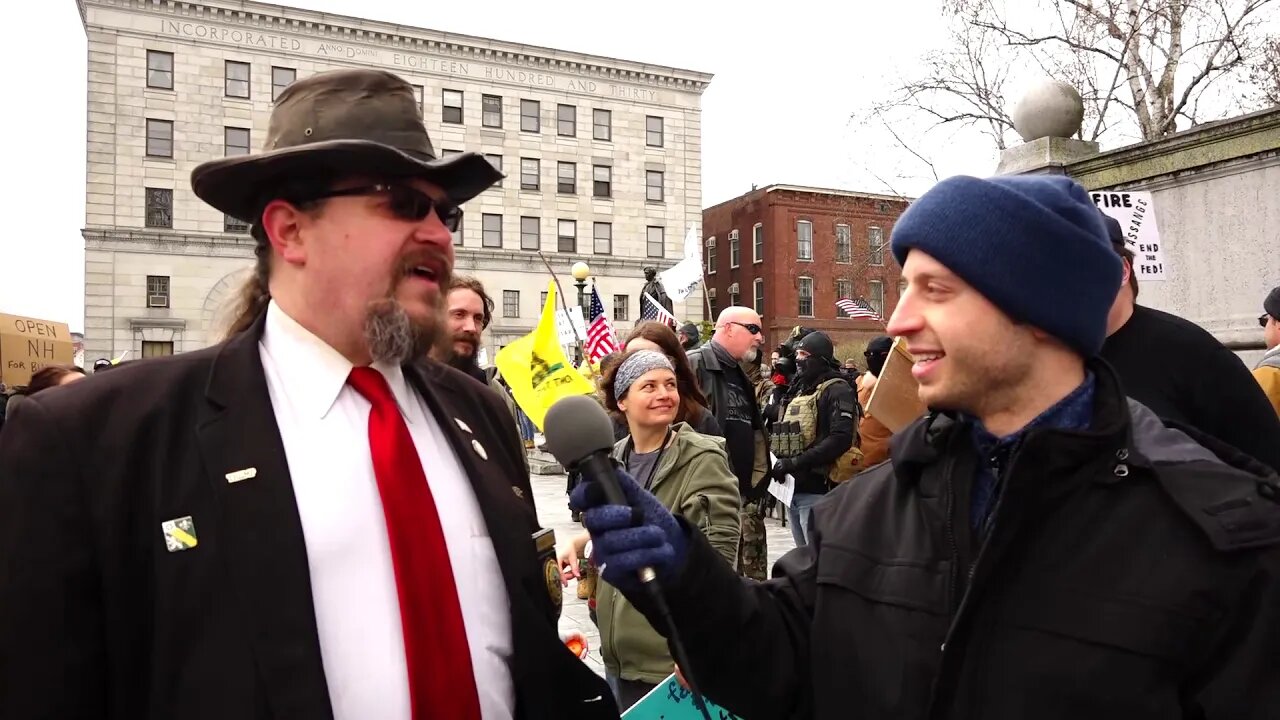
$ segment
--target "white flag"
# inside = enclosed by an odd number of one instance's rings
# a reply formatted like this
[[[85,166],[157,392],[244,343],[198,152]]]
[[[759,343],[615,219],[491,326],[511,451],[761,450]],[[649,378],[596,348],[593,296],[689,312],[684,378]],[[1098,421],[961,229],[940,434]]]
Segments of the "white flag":
[[[659,273],[658,277],[667,293],[674,300],[683,302],[698,286],[702,280],[702,242],[696,231],[696,226],[691,224],[685,238],[684,249],[684,259],[671,268]]]

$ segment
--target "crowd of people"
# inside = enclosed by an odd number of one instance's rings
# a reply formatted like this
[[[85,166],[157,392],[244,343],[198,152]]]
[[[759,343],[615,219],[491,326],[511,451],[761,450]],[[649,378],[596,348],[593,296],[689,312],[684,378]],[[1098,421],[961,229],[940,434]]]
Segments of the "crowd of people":
[[[765,324],[752,308],[726,307],[705,343],[696,326],[640,322],[595,371],[597,399],[613,418],[612,462],[626,505],[612,504],[598,482],[569,479],[569,502],[583,528],[548,559],[527,465],[534,425],[497,372],[481,367],[478,349],[495,307],[481,282],[455,273],[452,238],[466,202],[502,178],[483,156],[464,152],[436,159],[412,85],[384,71],[346,69],[294,82],[275,101],[265,152],[209,161],[192,173],[195,194],[220,211],[252,224],[256,262],[224,342],[168,358],[41,370],[0,411],[0,716],[8,720],[262,717],[409,720],[614,719],[673,672],[741,718],[1271,718],[1280,706],[1280,287],[1262,301],[1266,354],[1253,372],[1194,323],[1136,304],[1140,289],[1119,227],[1100,214],[1082,187],[1066,177],[947,178],[912,203],[893,228],[891,246],[907,285],[881,337],[871,337],[861,358],[839,358],[829,334],[799,326],[764,358]],[[895,432],[878,419],[872,399],[896,339],[905,344],[925,415]],[[556,634],[563,578],[593,597],[607,677],[597,677]],[[769,569],[764,525],[771,481],[794,484],[785,516],[797,546]],[[689,662],[677,668],[668,640],[679,634]],[[662,585],[656,597],[641,579],[653,572]]]

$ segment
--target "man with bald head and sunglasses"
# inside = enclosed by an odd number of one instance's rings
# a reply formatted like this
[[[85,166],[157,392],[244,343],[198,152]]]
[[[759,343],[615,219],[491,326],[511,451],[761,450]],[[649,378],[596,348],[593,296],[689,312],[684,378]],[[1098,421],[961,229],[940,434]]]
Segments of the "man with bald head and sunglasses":
[[[284,89],[273,109],[263,152],[202,163],[191,175],[194,193],[217,210],[250,223],[256,258],[227,341],[203,350],[132,363],[80,388],[34,397],[11,418],[0,441],[0,716],[8,720],[162,718],[495,719],[618,718],[608,687],[560,642],[557,630],[559,580],[539,560],[541,533],[518,434],[499,398],[442,363],[425,359],[431,345],[450,342],[443,317],[462,205],[502,178],[482,156],[468,152],[436,159],[412,85],[384,71],[348,70],[313,75]]]
[[[731,305],[719,314],[711,341],[689,353],[688,357],[712,412],[723,429],[730,466],[738,480],[743,505],[741,522],[742,538],[739,547],[739,569],[745,576],[765,580],[767,573],[767,548],[760,502],[767,488],[765,478],[768,471],[768,441],[754,385],[739,366],[743,362],[758,362],[763,338],[760,315],[751,308]]]

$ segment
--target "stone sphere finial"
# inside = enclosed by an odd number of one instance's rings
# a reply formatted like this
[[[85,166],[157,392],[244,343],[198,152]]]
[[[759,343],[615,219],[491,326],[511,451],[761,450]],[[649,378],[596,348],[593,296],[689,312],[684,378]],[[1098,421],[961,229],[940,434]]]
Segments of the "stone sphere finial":
[[[1083,101],[1077,89],[1065,82],[1053,80],[1045,80],[1031,87],[1016,106],[1011,114],[1015,129],[1026,143],[1045,137],[1071,138],[1080,130],[1084,114]]]

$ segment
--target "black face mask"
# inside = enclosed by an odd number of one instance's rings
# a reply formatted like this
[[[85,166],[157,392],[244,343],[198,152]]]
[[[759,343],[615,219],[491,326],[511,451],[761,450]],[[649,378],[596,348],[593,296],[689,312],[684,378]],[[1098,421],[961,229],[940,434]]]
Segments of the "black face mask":
[[[799,378],[803,380],[811,380],[823,374],[830,367],[820,358],[811,356],[796,361]]]

